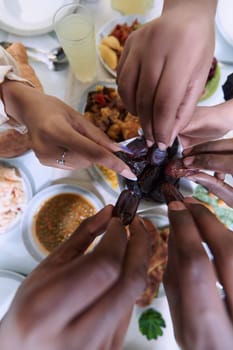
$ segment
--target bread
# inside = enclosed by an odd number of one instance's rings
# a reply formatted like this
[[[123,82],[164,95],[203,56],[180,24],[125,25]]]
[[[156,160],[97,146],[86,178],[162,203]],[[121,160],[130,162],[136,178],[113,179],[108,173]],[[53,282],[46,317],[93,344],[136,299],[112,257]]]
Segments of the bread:
[[[18,42],[16,42],[9,46],[7,50],[10,54],[16,61],[18,65],[20,76],[30,81],[35,87],[36,88],[42,91],[43,89],[42,85],[36,74],[34,70],[30,65],[28,61],[28,58],[26,49],[24,45]]]
[[[113,70],[115,70],[117,66],[118,60],[116,52],[107,46],[102,44],[100,44],[99,48],[101,56],[107,65]]]
[[[115,37],[111,35],[104,37],[101,42],[101,44],[105,45],[114,50],[121,51],[121,46],[119,40]]]
[[[20,156],[31,148],[31,144],[30,139],[28,134],[23,134],[13,129],[0,132],[0,158],[8,158]],[[13,43],[7,50],[16,61],[18,65],[20,76],[28,80],[33,84],[35,88],[41,91],[43,90],[42,84],[40,82],[33,68],[29,64],[26,49],[23,44],[19,43]]]

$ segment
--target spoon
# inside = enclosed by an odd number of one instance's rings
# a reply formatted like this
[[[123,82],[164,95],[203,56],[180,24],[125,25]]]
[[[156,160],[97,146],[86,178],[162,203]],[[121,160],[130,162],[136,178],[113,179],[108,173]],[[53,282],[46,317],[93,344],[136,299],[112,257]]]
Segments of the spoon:
[[[68,61],[66,56],[62,47],[57,47],[52,49],[48,51],[43,49],[41,49],[25,46],[29,57],[35,60],[46,64],[50,70],[60,70],[65,68],[68,63]],[[6,49],[12,44],[11,42],[3,41],[0,44],[2,46]]]

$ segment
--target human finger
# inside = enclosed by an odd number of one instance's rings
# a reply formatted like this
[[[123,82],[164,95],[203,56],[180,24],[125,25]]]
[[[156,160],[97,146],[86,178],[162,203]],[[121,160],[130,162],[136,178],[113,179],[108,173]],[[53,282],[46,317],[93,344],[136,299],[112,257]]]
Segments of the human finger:
[[[135,179],[135,176],[129,168],[124,162],[103,146],[95,142],[83,135],[79,133],[75,130],[69,125],[64,125],[62,132],[58,133],[60,136],[54,139],[52,143],[56,145],[55,152],[52,148],[48,158],[48,152],[47,147],[40,150],[39,154],[40,158],[44,160],[43,163],[49,165],[51,160],[51,154],[53,159],[52,161],[54,167],[54,157],[56,161],[61,148],[68,150],[65,156],[65,168],[70,168],[70,169],[86,167],[96,163],[102,164],[109,168],[114,170],[123,176],[131,179]],[[118,145],[117,148],[119,150]]]
[[[187,124],[189,120],[193,114],[196,107],[197,102],[199,99],[201,95],[202,91],[202,89],[205,83],[205,79],[197,80],[195,77],[195,83],[191,80],[190,80],[185,93],[183,100],[180,104],[177,114],[178,117],[175,124],[174,128],[172,132],[171,139],[170,143],[172,143],[177,136],[183,129]],[[206,75],[202,74],[203,78]]]
[[[35,322],[32,322],[31,327],[35,326],[35,323],[42,322],[45,328],[52,324],[54,329],[61,329],[72,319],[81,313],[93,303],[113,285],[118,279],[121,273],[122,265],[124,260],[127,244],[127,235],[124,227],[118,218],[112,218],[105,234],[100,242],[92,252],[72,260],[62,266],[53,270],[53,274],[51,273],[43,279],[43,283],[38,284],[36,289],[32,281],[32,275],[36,280],[36,269],[32,274],[27,282],[27,289],[24,293],[25,303],[28,298],[32,301],[28,310],[28,319],[35,318]],[[46,292],[46,298],[42,298]],[[43,299],[42,305],[39,301]],[[49,268],[49,259],[48,263]]]
[[[226,174],[222,172],[215,172],[214,175],[217,179],[224,181],[225,179]]]
[[[147,64],[141,64],[140,74],[138,80],[135,97],[136,103],[136,113],[140,119],[140,123],[142,127],[146,140],[150,141],[155,142],[153,131],[153,118],[152,120],[153,113],[153,109],[155,94],[156,96],[157,85],[162,74],[164,62],[159,58],[155,61],[148,61]],[[147,78],[150,77],[150,79]]]
[[[109,349],[114,350],[119,350],[123,349],[123,345],[126,333],[128,329],[129,325],[132,315],[133,310],[133,306],[129,306],[127,310],[125,310],[124,314],[118,323],[117,327],[116,328],[113,332],[113,334],[111,340],[111,344],[109,347]]]
[[[153,114],[153,131],[154,137],[157,143],[162,143],[169,147],[171,140],[172,131],[176,123],[177,113],[186,93],[186,91],[189,81],[188,75],[182,75],[177,67],[181,66],[180,65],[180,58],[178,54],[176,57],[173,56],[172,60],[167,59],[165,64],[163,68],[162,77],[159,82],[157,88],[156,93],[154,97]],[[179,80],[179,84],[175,83]],[[174,90],[174,85],[176,87]]]
[[[97,144],[102,146],[111,152],[114,152],[122,150],[121,149],[119,145],[111,140],[100,128],[96,126],[89,120],[85,118],[81,114],[81,116],[74,111],[72,115],[73,117],[71,126],[79,133],[84,136],[93,141]]]
[[[168,258],[166,268],[164,274],[163,281],[166,294],[168,301],[170,311],[173,325],[174,329],[175,338],[180,339],[181,326],[180,309],[180,299],[179,282],[177,277],[178,273],[178,268],[179,268],[177,260],[176,244],[174,238],[171,226],[170,225],[170,229],[168,243]]]
[[[97,302],[77,319],[69,325],[69,340],[77,336],[77,331],[81,334],[85,333],[84,330],[88,327],[95,330],[96,336],[91,339],[87,335],[83,341],[83,346],[88,344],[88,348],[96,348],[95,339],[97,336],[98,344],[103,343],[106,336],[106,334],[114,334],[119,327],[119,322],[127,315],[134,304],[137,297],[145,289],[147,271],[150,255],[150,237],[142,221],[139,217],[135,217],[132,224],[130,226],[130,236],[124,261],[124,266],[122,269],[120,278],[114,286],[99,298]],[[102,314],[101,321],[97,322],[95,321],[100,319],[100,315]]]
[[[201,153],[203,154],[194,155],[183,158],[183,163],[186,168],[192,167],[190,168],[195,169],[202,169],[209,170],[231,174],[233,174],[233,152],[232,154],[224,153],[219,154],[215,153]]]
[[[177,277],[179,281],[180,291],[180,304],[183,329],[182,330],[183,334],[186,334],[185,338],[179,340],[186,349],[188,346],[187,341],[191,335],[198,340],[195,336],[199,335],[203,326],[211,339],[214,337],[212,323],[209,319],[209,315],[211,312],[211,320],[217,324],[222,321],[229,323],[228,317],[226,317],[225,310],[217,291],[216,284],[216,277],[214,269],[202,245],[202,240],[197,226],[192,216],[183,203],[179,202],[173,202],[169,204],[169,219],[174,235],[174,240],[176,241],[177,257],[178,264]],[[202,321],[200,325],[199,318],[201,314]]]
[[[42,264],[48,265],[49,264],[63,264],[79,257],[83,255],[92,242],[100,235],[105,231],[111,219],[113,206],[111,205],[107,205],[95,215],[83,221],[79,226],[65,242],[57,247],[48,257],[49,263],[45,260]]]
[[[224,290],[226,294],[226,302],[228,306],[228,309],[231,315],[231,319],[233,316],[233,282],[231,278],[228,277],[232,275],[233,247],[233,233],[229,230],[217,219],[215,215],[202,205],[198,204],[189,203],[186,199],[186,203],[195,221],[204,242],[206,242],[212,253],[214,257],[214,262],[220,282],[223,286]]]
[[[211,193],[215,194],[218,197],[222,199],[225,203],[231,207],[233,206],[233,188],[228,184],[218,178],[215,177],[205,173],[199,172],[197,174],[185,177],[188,179],[194,181],[208,189]]]
[[[132,37],[132,35],[131,34],[131,38],[128,37],[127,41],[125,43],[122,53],[121,53],[119,61],[117,67],[117,76],[116,81],[118,86],[118,80],[121,73],[121,71],[124,65],[130,51],[130,47],[129,43]],[[130,33],[132,34],[134,33]]]
[[[117,68],[117,77],[118,91],[121,98],[126,108],[131,114],[135,115],[137,114],[136,105],[136,95],[138,80],[140,75],[141,67],[141,61],[133,51],[132,47],[130,48],[132,42],[134,37],[134,33],[131,33],[130,37],[127,40]],[[133,64],[134,68],[132,71],[132,65]]]
[[[192,147],[190,147],[186,148],[183,152],[184,157],[206,153],[223,153],[232,152],[233,139],[221,139],[223,140],[210,141],[202,143],[199,144]]]

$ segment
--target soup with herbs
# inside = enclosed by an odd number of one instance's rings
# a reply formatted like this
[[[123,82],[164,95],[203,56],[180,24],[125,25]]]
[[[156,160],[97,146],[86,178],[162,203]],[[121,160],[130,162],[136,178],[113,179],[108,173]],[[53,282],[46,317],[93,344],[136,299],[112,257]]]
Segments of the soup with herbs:
[[[34,225],[36,238],[44,249],[48,252],[50,252],[71,235],[84,219],[93,215],[97,212],[95,208],[87,199],[80,195],[72,193],[63,193],[52,197],[45,202],[40,209],[34,219]]]

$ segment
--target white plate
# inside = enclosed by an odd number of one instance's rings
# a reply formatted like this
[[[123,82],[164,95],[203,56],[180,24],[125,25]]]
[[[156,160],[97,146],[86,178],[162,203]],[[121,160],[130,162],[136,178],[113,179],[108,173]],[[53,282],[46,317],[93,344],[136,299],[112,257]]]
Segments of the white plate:
[[[26,248],[30,254],[36,261],[40,261],[45,258],[48,254],[39,243],[33,233],[34,229],[34,219],[37,213],[43,204],[50,198],[59,194],[64,193],[72,193],[77,194],[82,196],[90,202],[95,208],[97,212],[103,208],[103,204],[99,198],[93,193],[89,191],[84,188],[74,185],[64,184],[56,184],[43,189],[34,196],[28,204],[23,216],[22,223],[22,231],[23,241]]]
[[[9,308],[12,301],[18,288],[24,279],[25,277],[17,273],[7,270],[0,270],[0,287],[1,285],[0,292],[0,320],[1,320]]]
[[[52,20],[54,14],[59,7],[65,4],[72,2],[71,0],[6,0],[0,0],[0,28],[10,33],[18,35],[37,35],[46,33],[53,30],[53,25]]]
[[[233,1],[231,0],[219,0],[218,3],[216,15],[216,22],[218,29],[226,41],[232,46],[233,46],[233,22],[232,18],[233,10]]]
[[[128,16],[120,16],[109,22],[108,22],[103,26],[99,30],[96,35],[97,53],[99,59],[101,63],[104,67],[112,76],[116,77],[116,71],[111,69],[104,61],[100,54],[99,47],[100,44],[102,39],[106,36],[108,36],[117,24],[121,24],[126,23],[130,26],[134,20],[137,19],[141,24],[145,23],[150,20],[141,15],[130,15]]]
[[[31,185],[32,181],[29,177],[29,175],[26,170],[17,160],[13,160],[13,159],[9,161],[5,159],[0,158],[0,164],[3,164],[9,167],[12,167],[17,169],[20,176],[21,176],[23,189],[25,193],[25,201],[20,208],[21,209],[21,213],[17,215],[17,216],[7,227],[3,234],[7,233],[14,230],[20,222],[22,218],[22,215],[24,211],[27,204],[32,197],[33,193]]]

